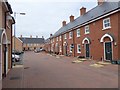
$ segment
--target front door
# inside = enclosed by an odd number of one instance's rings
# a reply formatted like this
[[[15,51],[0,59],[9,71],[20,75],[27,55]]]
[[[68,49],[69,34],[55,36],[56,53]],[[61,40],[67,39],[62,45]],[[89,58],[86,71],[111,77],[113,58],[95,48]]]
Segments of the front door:
[[[86,44],[86,58],[89,58],[90,56],[89,45],[90,44]]]
[[[105,59],[108,60],[112,60],[112,43],[110,42],[105,42]]]

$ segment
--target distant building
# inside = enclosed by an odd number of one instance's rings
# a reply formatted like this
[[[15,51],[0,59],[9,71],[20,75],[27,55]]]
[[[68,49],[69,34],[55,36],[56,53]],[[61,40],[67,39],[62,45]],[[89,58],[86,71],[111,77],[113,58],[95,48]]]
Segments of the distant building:
[[[24,51],[23,50],[23,46],[22,48],[23,44],[23,40],[22,42],[19,38],[13,36],[12,40],[13,38],[12,42],[13,40],[12,46],[13,50],[20,52]],[[14,41],[15,39],[15,43]],[[14,44],[15,44],[15,45],[14,46]]]
[[[70,16],[70,21],[67,25],[66,21],[64,21],[62,22],[62,26],[54,35],[49,38],[50,39],[49,46],[47,43],[45,46],[46,48],[48,45],[48,49],[50,46],[50,51],[54,53],[59,54],[68,55],[76,57],[77,56],[83,56],[86,58],[91,58],[95,60],[103,60],[107,61],[114,60],[120,60],[120,19],[119,20],[120,14],[120,1],[118,2],[111,2],[108,0],[98,0],[98,5],[92,9],[88,11],[87,12],[85,7],[82,7],[80,10],[80,16],[77,18],[75,20],[73,15]],[[47,48],[45,49],[48,50]]]
[[[23,43],[23,48],[22,46],[23,50],[23,51],[30,50],[34,50],[38,48],[38,49],[43,48],[44,48],[44,44],[45,42],[44,37],[40,38],[39,39],[37,35],[36,38],[33,38],[31,35],[28,39],[28,37],[21,37],[23,36],[19,37],[19,38]]]

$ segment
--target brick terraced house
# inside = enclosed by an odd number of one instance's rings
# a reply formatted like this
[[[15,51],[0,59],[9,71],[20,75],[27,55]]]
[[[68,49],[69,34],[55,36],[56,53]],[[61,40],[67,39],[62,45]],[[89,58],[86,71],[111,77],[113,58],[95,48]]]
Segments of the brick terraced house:
[[[47,51],[46,47],[50,48],[49,52],[50,51],[57,54],[75,56],[73,57],[81,56],[87,58],[91,58],[95,60],[104,60],[108,61],[113,60],[120,60],[120,2],[109,2],[109,0],[106,1],[102,0],[98,0],[98,5],[92,9],[87,12],[85,7],[82,7],[80,10],[80,16],[77,18],[75,20],[73,15],[70,16],[70,21],[67,25],[65,20],[62,22],[62,26],[54,35],[50,36],[50,44],[46,44],[45,46],[46,51]]]
[[[44,43],[45,41],[43,35],[42,38],[38,38],[38,36],[36,36],[36,38],[31,37],[33,36],[27,37],[22,37],[22,34],[21,37],[18,38],[23,42],[22,49],[23,47],[23,51],[27,51],[31,50],[29,51],[37,49],[44,48]]]
[[[0,3],[0,80],[2,80],[2,76],[5,77],[6,77],[6,76],[8,72],[12,67],[12,26],[15,22],[13,17],[11,16],[12,12],[13,14],[11,6],[7,1],[5,2],[5,0],[1,0]]]

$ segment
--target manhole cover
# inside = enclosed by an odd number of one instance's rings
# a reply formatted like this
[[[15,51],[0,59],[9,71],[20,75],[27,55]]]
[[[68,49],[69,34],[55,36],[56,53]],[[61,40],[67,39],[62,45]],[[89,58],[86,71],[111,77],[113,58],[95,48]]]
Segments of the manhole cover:
[[[24,69],[27,69],[31,67],[29,67],[24,67]]]
[[[10,77],[10,80],[19,80],[21,78],[19,77]]]

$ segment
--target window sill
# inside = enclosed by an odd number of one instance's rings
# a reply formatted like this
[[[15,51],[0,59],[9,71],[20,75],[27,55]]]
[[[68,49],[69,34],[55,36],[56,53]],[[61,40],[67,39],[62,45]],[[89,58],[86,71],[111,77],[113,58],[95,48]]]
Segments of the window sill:
[[[79,54],[82,52],[77,52]]]
[[[106,27],[108,28],[103,28],[102,30],[110,29],[112,27]]]
[[[91,33],[85,33],[86,35]]]
[[[80,36],[77,36],[78,39]]]

